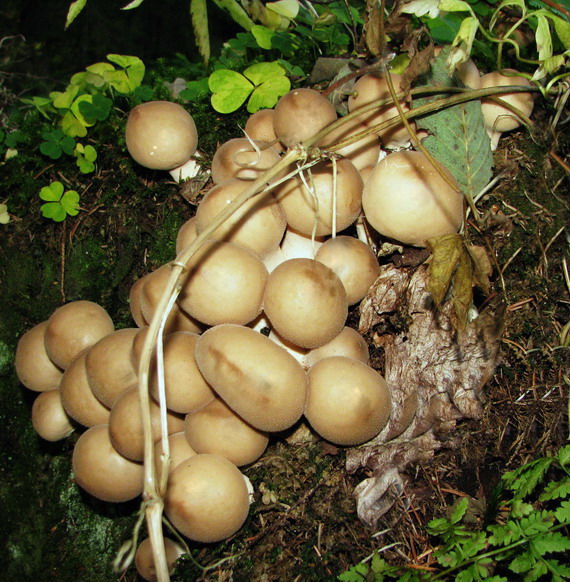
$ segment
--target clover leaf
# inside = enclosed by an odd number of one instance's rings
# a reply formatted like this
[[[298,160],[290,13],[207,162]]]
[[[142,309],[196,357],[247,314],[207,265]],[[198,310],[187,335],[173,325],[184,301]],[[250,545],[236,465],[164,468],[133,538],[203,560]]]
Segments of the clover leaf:
[[[285,69],[277,62],[268,63],[259,63],[247,68],[243,74],[227,69],[219,69],[211,74],[208,81],[209,88],[212,92],[211,102],[214,109],[221,113],[229,113],[236,110],[249,98],[247,109],[252,114],[260,109],[273,107],[281,96],[290,91],[290,82],[286,75]]]
[[[78,143],[75,149],[74,154],[77,158],[76,163],[82,173],[85,174],[92,172],[96,168],[94,163],[97,157],[97,153],[94,147],[90,145],[83,146],[81,143]]]
[[[57,222],[62,222],[69,215],[74,216],[78,214],[79,210],[79,195],[76,191],[72,190],[64,192],[64,188],[60,181],[56,181],[45,187],[40,190],[40,198],[47,202],[40,207],[43,216],[51,219]]]
[[[54,160],[59,159],[64,152],[68,155],[72,155],[75,147],[75,140],[60,129],[57,129],[42,133],[42,137],[45,141],[40,144],[39,148],[41,153],[49,157]]]
[[[0,207],[0,224],[6,224],[10,222],[10,216],[8,212],[8,208],[6,204],[1,202]]]

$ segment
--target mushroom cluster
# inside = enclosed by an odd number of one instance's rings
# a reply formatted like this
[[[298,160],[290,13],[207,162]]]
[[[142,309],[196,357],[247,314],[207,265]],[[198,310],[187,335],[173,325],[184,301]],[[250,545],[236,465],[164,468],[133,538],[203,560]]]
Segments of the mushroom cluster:
[[[370,111],[367,105],[390,95],[384,78],[365,74],[355,85],[347,106],[353,115],[342,125],[331,102],[313,89],[295,89],[280,99],[275,109],[253,113],[245,127],[245,136],[220,145],[211,163],[213,185],[204,195],[194,216],[178,230],[176,243],[178,256],[200,236],[205,239],[185,264],[165,322],[160,362],[154,354],[149,373],[150,413],[157,471],[160,475],[162,455],[161,422],[166,418],[170,454],[164,508],[169,521],[188,539],[208,543],[232,536],[246,520],[251,496],[249,482],[240,469],[261,458],[273,434],[291,430],[305,420],[321,438],[340,446],[362,445],[380,433],[393,413],[391,392],[383,377],[369,365],[368,346],[360,334],[345,325],[350,306],[360,303],[380,272],[377,257],[368,244],[355,236],[357,221],[365,221],[385,239],[424,248],[430,238],[459,231],[464,215],[463,196],[450,175],[445,179],[420,152],[407,149],[386,154],[382,149],[406,147],[409,136],[401,124],[378,132],[301,168],[270,172],[289,148],[297,148],[333,123],[333,129],[315,143],[320,150],[396,115],[394,103]],[[130,289],[130,307],[135,327],[117,330],[105,309],[87,300],[68,303],[23,335],[17,347],[16,368],[21,383],[39,394],[32,408],[32,423],[40,436],[52,442],[66,437],[78,426],[85,427],[72,453],[75,481],[93,496],[112,503],[133,499],[143,492],[144,435],[138,372],[147,333],[165,294],[174,260],[141,277]],[[168,102],[149,102],[132,109],[126,125],[126,144],[134,160],[148,168],[170,171],[177,181],[195,173],[197,140],[195,123],[184,107]],[[265,186],[207,236],[216,217],[262,177]],[[152,580],[153,564],[141,547],[136,563],[145,579]],[[492,121],[493,130],[512,128],[512,123]],[[161,388],[166,396],[166,412],[158,404]],[[181,548],[171,547],[174,561]]]

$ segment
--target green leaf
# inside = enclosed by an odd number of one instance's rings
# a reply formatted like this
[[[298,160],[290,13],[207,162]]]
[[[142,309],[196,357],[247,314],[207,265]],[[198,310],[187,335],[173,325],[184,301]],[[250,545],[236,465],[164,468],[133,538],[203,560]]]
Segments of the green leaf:
[[[532,546],[538,555],[542,555],[553,552],[564,552],[570,549],[570,538],[569,538],[560,532],[548,532],[538,536],[532,540]]]
[[[76,0],[72,2],[68,10],[66,18],[65,27],[67,29],[82,11],[86,4],[87,0]]]
[[[535,38],[539,60],[543,61],[552,57],[553,53],[552,40],[549,22],[545,16],[537,13],[535,16],[537,20],[537,26],[535,32]]]
[[[77,96],[79,92],[79,86],[75,85],[71,85],[67,87],[65,92],[54,92],[50,93],[50,97],[52,97],[54,106],[59,109],[69,109]]]
[[[61,125],[63,132],[67,135],[71,137],[83,137],[87,134],[87,130],[85,125],[79,121],[75,115],[70,111],[69,111],[64,114],[61,121]]]
[[[274,77],[285,76],[285,71],[278,62],[263,62],[251,66],[244,70],[243,75],[252,82],[256,86],[260,85],[265,82],[269,81]]]
[[[194,81],[189,81],[186,85],[186,89],[182,90],[179,95],[179,98],[193,102],[201,101],[203,99],[208,95],[210,91],[209,89],[208,78],[204,78]]]
[[[468,508],[468,497],[463,497],[457,504],[452,513],[449,520],[452,524],[456,524],[460,522],[463,518]]]
[[[417,120],[417,126],[427,130],[430,134],[422,143],[430,153],[451,172],[464,194],[471,199],[488,184],[492,176],[493,159],[489,139],[485,129],[479,101],[472,101],[438,111]],[[446,71],[446,61],[450,48],[443,49],[432,66],[431,74],[426,80],[425,85],[452,86],[456,84]],[[413,107],[430,102],[434,98],[426,98],[413,101]]]
[[[559,451],[557,455],[558,460],[562,466],[563,467],[570,465],[570,445],[569,445],[562,447]]]
[[[221,113],[229,113],[238,109],[245,101],[254,89],[254,86],[242,75],[234,71],[226,69],[220,69],[211,74],[208,81],[209,87],[212,92],[211,103],[215,110]]]
[[[210,45],[208,25],[208,17],[207,13],[206,0],[190,0],[190,12],[194,34],[199,51],[205,63],[209,62],[210,54]]]
[[[245,30],[249,31],[254,24],[240,4],[235,0],[213,0],[216,5],[224,11],[228,12],[232,19]]]
[[[452,42],[456,36],[460,28],[463,19],[458,13],[447,13],[449,14],[440,15],[437,19],[428,20],[427,25],[431,35],[436,43],[448,44]]]
[[[338,580],[340,580],[343,582],[365,582],[369,571],[369,567],[363,563],[359,563],[354,566],[345,572],[338,576]]]
[[[248,112],[253,113],[261,109],[268,108],[273,108],[281,96],[282,96],[289,92],[291,85],[289,80],[286,76],[272,78],[255,88],[248,102],[247,108]]]
[[[113,104],[112,100],[100,94],[94,94],[91,101],[87,100],[82,100],[78,105],[79,111],[84,119],[93,124],[97,121],[103,121],[108,118]]]
[[[563,501],[560,505],[558,509],[554,513],[556,519],[561,523],[567,524],[570,523],[570,501]]]
[[[0,205],[0,224],[8,224],[11,220],[10,216],[8,212],[8,207],[6,204],[2,203]]]
[[[539,498],[542,501],[557,499],[562,499],[568,497],[570,494],[570,479],[568,479],[559,482],[555,481],[551,481],[545,485],[543,492]]]
[[[44,217],[49,218],[57,222],[62,222],[66,217],[66,213],[62,206],[59,202],[50,202],[40,206],[40,209]]]
[[[83,103],[93,104],[93,96],[91,95],[85,94],[80,96],[75,100],[71,106],[71,110],[77,119],[83,126],[88,127],[92,126],[95,122],[85,118],[80,109],[80,105]]]
[[[61,199],[60,203],[65,212],[70,215],[73,216],[77,215],[79,211],[79,195],[75,190],[71,190],[66,192]]]
[[[43,187],[40,191],[40,199],[50,202],[54,201],[59,202],[63,194],[64,190],[63,184],[58,181],[54,181],[48,186]]]
[[[557,35],[566,50],[570,50],[570,22],[566,21],[559,17],[551,13],[548,16],[552,21]]]
[[[503,475],[502,479],[508,489],[516,493],[515,497],[521,499],[531,494],[543,479],[547,471],[554,461],[552,457],[544,457],[536,460],[513,471],[507,473]]]
[[[276,33],[272,30],[265,26],[261,25],[255,25],[251,28],[251,32],[256,40],[258,45],[263,49],[268,50],[272,49],[272,39],[275,37]]]
[[[462,0],[441,0],[438,7],[440,11],[449,12],[458,12],[471,11],[470,5]]]
[[[94,162],[97,158],[97,152],[93,146],[89,145],[86,145],[84,149],[84,155],[87,161]]]
[[[118,88],[116,89],[123,93],[129,93],[135,90],[141,84],[145,74],[145,66],[143,62],[139,57],[133,56],[114,54],[108,54],[106,59],[122,67],[127,75],[129,88],[126,92]]]
[[[510,562],[509,567],[513,572],[518,573],[523,573],[531,569],[536,562],[534,557],[529,549],[525,550],[525,551],[518,553],[516,557]]]
[[[275,2],[269,2],[265,4],[266,8],[290,20],[296,18],[299,12],[299,2],[296,0],[279,0]]]
[[[144,0],[132,0],[131,2],[121,8],[121,10],[126,10],[124,11],[130,10],[136,8],[141,5]]]

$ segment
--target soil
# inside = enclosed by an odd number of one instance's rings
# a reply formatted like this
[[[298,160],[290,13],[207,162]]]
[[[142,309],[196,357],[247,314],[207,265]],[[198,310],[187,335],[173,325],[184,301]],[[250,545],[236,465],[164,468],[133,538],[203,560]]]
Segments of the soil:
[[[533,131],[519,130],[503,138],[495,155],[495,175],[503,175],[497,185],[477,203],[486,224],[483,233],[496,258],[491,296],[499,296],[505,303],[504,331],[500,341],[500,363],[484,390],[486,401],[481,419],[460,421],[453,431],[442,436],[443,447],[428,460],[405,468],[405,492],[373,530],[358,521],[352,489],[367,475],[364,469],[348,475],[345,465],[347,451],[314,438],[288,439],[289,434],[277,435],[262,459],[244,470],[256,488],[255,500],[244,528],[224,543],[208,545],[190,544],[191,556],[183,557],[173,580],[288,580],[311,581],[330,580],[380,547],[391,546],[383,555],[394,562],[429,566],[432,542],[423,529],[430,519],[441,516],[462,496],[472,497],[481,511],[472,518],[481,522],[501,474],[535,458],[556,451],[568,438],[567,410],[570,361],[568,337],[562,331],[570,320],[570,291],[564,279],[563,258],[569,256],[568,136],[563,127],[549,128],[553,110],[540,103]],[[0,306],[0,508],[0,538],[5,542],[0,568],[4,582],[42,580],[97,582],[105,580],[137,581],[135,569],[116,575],[111,566],[119,546],[129,539],[138,515],[139,502],[111,505],[93,499],[74,484],[69,461],[77,433],[65,441],[50,444],[38,438],[31,427],[30,410],[35,395],[19,384],[13,368],[14,347],[22,333],[47,317],[63,302],[84,298],[103,304],[119,327],[133,326],[128,309],[128,292],[135,279],[173,258],[177,228],[194,213],[195,207],[167,175],[138,168],[126,155],[122,136],[123,116],[102,135],[92,136],[103,144],[95,176],[59,175],[59,180],[80,180],[82,213],[59,224],[40,217],[37,185],[58,177],[47,162],[40,168],[25,154],[0,166],[13,220],[0,228],[0,273],[3,297]],[[203,115],[196,122],[215,136],[204,148],[212,155],[216,141],[237,135],[244,116]],[[382,354],[374,346],[372,332],[367,336],[375,368],[383,369]],[[359,307],[352,310],[348,321],[357,328]],[[471,223],[467,235],[480,239],[479,227]]]

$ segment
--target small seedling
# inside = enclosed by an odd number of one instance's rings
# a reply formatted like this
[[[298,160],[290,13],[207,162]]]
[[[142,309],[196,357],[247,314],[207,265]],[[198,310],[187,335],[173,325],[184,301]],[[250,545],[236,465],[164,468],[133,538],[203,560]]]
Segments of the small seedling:
[[[94,171],[95,167],[94,163],[97,158],[97,153],[94,147],[90,145],[83,146],[80,142],[75,146],[74,155],[77,159],[76,162],[82,174],[87,174]]]
[[[51,219],[57,222],[62,222],[68,215],[73,216],[77,215],[79,211],[79,194],[73,190],[64,191],[64,186],[58,181],[54,181],[49,186],[43,187],[40,191],[40,198],[47,202],[40,207],[43,216]]]

